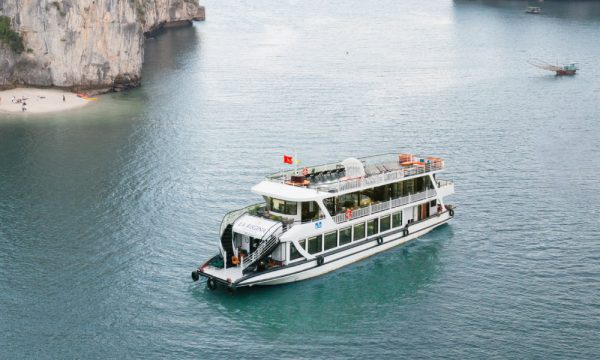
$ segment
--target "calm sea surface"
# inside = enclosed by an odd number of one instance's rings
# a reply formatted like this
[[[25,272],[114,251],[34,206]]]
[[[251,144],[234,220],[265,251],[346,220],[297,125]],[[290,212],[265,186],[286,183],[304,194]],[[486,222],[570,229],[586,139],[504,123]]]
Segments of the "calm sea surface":
[[[598,358],[600,351],[600,70],[600,3],[542,3],[542,16],[524,14],[526,2],[462,1],[224,1],[206,0],[208,20],[188,28],[168,31],[147,42],[143,87],[127,93],[104,95],[97,104],[65,114],[0,118],[0,358],[403,358]],[[448,170],[443,178],[455,180],[457,194],[448,200],[458,205],[455,220],[407,246],[394,249],[318,279],[283,286],[242,291],[234,296],[191,282],[190,271],[216,251],[219,222],[224,213],[260,200],[248,190],[264,176],[281,169],[281,155],[296,152],[305,165],[391,151],[408,151],[445,157]],[[553,62],[577,61],[581,69],[575,77],[557,77],[526,63],[531,57]]]

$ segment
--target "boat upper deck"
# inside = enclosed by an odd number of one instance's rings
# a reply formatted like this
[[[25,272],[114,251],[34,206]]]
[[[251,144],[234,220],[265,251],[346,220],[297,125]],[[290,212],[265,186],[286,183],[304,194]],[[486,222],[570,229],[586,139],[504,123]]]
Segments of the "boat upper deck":
[[[402,154],[392,153],[355,159],[351,158],[340,162],[310,167],[305,167],[267,176],[266,181],[294,187],[298,187],[319,192],[336,193],[369,186],[374,186],[411,176],[444,170],[444,163],[441,158],[433,157],[422,157],[410,154]]]

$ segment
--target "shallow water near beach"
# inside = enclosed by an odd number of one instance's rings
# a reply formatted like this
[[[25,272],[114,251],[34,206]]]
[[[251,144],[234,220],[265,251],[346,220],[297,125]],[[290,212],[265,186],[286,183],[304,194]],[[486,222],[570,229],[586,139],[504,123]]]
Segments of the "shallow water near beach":
[[[329,1],[245,1],[232,3],[209,0],[206,4],[208,21],[186,28],[169,30],[147,41],[143,86],[131,92],[103,95],[97,103],[63,114],[0,117],[0,358],[331,358],[596,358],[600,352],[600,243],[597,220],[600,213],[600,124],[600,3],[543,2],[541,16],[524,14],[526,2],[486,1]],[[418,240],[317,279],[281,286],[240,291],[233,296],[223,291],[209,292],[203,283],[192,283],[189,272],[216,251],[219,222],[226,212],[261,200],[248,190],[265,175],[281,170],[281,155],[294,153],[307,165],[393,151],[405,151],[444,157],[448,171],[441,178],[455,180],[457,194],[447,200],[458,206],[455,219]],[[557,62],[577,61],[581,69],[575,77],[557,77],[526,63],[532,57]]]

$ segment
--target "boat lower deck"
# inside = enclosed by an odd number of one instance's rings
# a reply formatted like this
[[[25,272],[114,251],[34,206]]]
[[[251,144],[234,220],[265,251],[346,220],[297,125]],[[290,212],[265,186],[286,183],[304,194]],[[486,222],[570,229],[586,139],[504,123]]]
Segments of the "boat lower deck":
[[[208,278],[210,288],[219,283],[232,289],[257,285],[274,285],[298,281],[322,275],[365,258],[406,243],[419,237],[450,220],[453,216],[453,210],[449,210],[433,215],[420,221],[412,223],[405,227],[382,233],[331,251],[306,259],[293,262],[283,266],[275,267],[258,272],[243,274],[241,267],[227,268],[217,268],[209,267],[201,268],[198,274]]]

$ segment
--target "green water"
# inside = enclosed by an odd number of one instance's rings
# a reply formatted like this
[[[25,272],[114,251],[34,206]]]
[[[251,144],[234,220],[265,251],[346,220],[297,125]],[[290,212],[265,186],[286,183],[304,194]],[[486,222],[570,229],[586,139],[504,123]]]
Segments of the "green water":
[[[600,8],[596,2],[543,2],[541,16],[525,15],[526,2],[482,1],[275,2],[273,1],[207,2],[207,21],[189,28],[170,30],[147,42],[142,87],[131,92],[101,96],[99,102],[72,112],[41,116],[4,116],[0,121],[0,358],[445,358],[596,358],[600,352],[598,205],[599,187]],[[281,155],[294,151],[306,165],[392,151],[407,151],[444,157],[448,171],[443,177],[456,182],[456,219],[407,246],[394,249],[323,277],[289,285],[240,292],[232,296],[190,281],[190,271],[216,252],[220,219],[227,212],[260,200],[249,189],[265,175],[280,170]],[[528,58],[580,63],[575,77],[558,77],[528,65]]]

